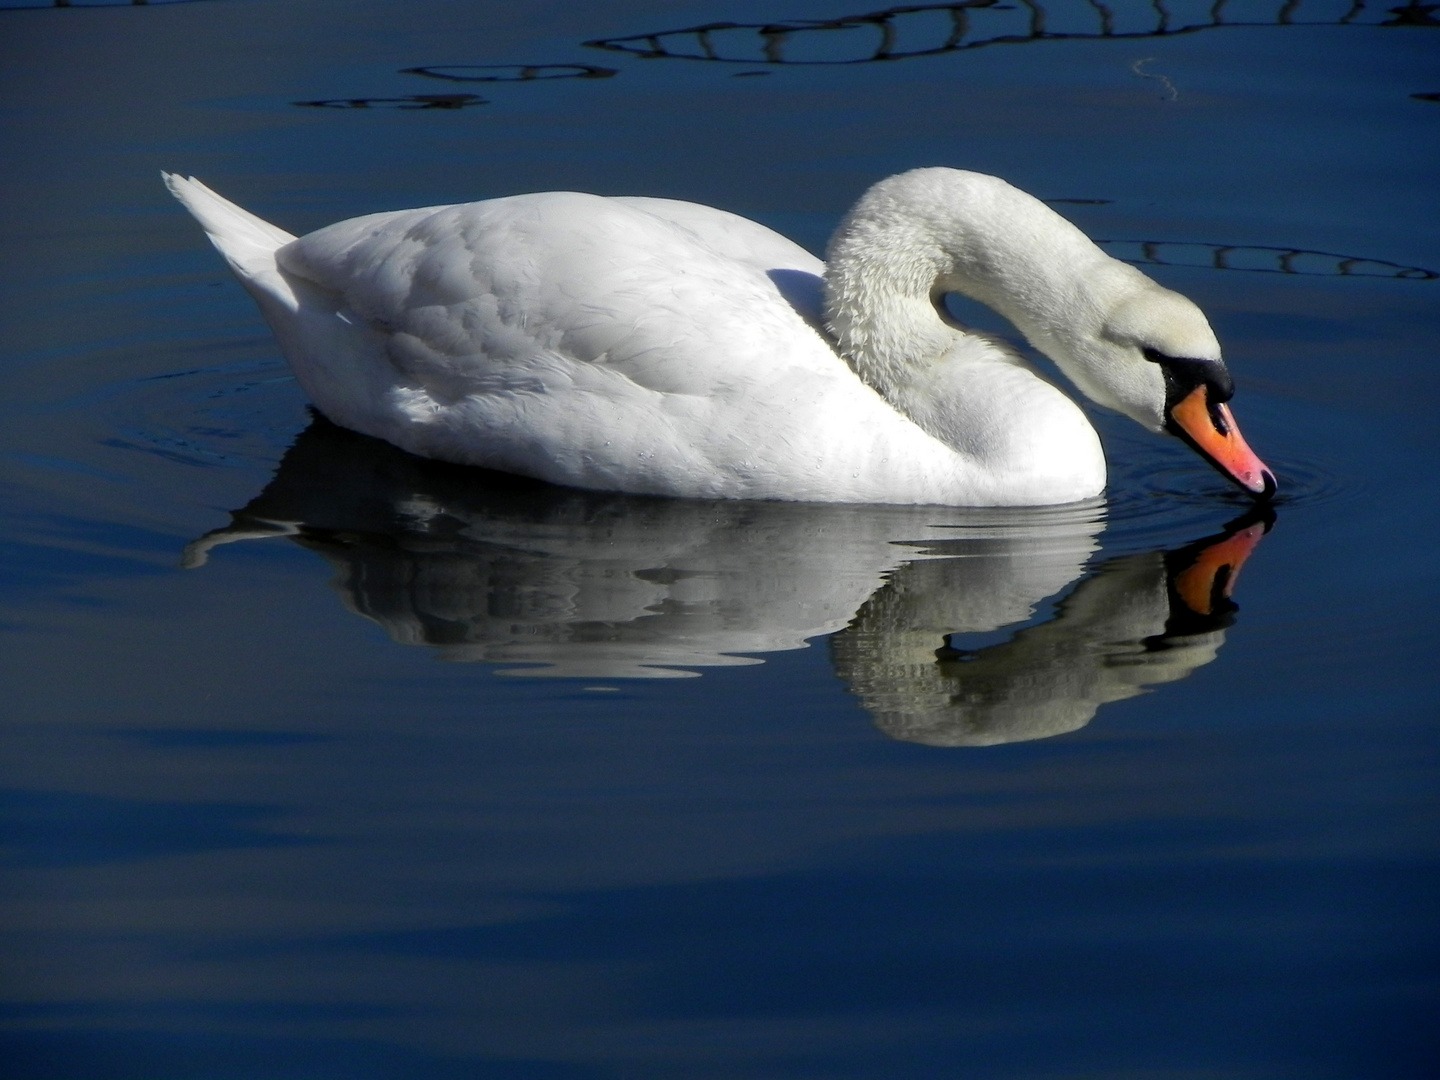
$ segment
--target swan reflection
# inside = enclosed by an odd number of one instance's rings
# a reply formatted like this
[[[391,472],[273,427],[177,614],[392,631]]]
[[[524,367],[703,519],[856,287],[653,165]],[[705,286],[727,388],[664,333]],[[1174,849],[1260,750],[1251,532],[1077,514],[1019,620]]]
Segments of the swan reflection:
[[[830,639],[836,669],[883,731],[895,738],[937,746],[982,745],[1044,738],[1084,727],[1101,705],[1135,696],[1151,686],[1178,681],[1215,659],[1237,606],[1228,598],[1238,568],[1269,526],[1267,520],[1242,521],[1225,532],[1171,552],[1156,551],[1108,559],[1057,604],[1052,618],[1017,631],[1009,640],[979,648],[964,648],[962,635],[991,628],[990,612],[978,612],[966,600],[991,588],[983,562],[978,568],[962,550],[955,558],[907,564],[860,609],[850,627]]]
[[[601,678],[684,677],[694,668],[761,663],[753,654],[805,647],[809,639],[830,635],[834,668],[887,735],[934,746],[980,745],[1040,738],[1081,728],[1100,706],[1184,677],[1215,658],[1236,607],[1229,597],[1237,570],[1270,523],[1253,516],[1181,549],[1120,556],[1086,570],[1104,525],[1102,504],[1034,511],[671,500],[579,491],[423,460],[316,419],[288,451],[270,485],[222,527],[188,545],[183,564],[201,566],[219,544],[282,535],[324,556],[337,570],[333,584],[349,609],[380,624],[397,643],[430,646],[445,660],[509,664],[506,674]],[[974,646],[966,637],[1017,627],[1012,636]],[[1085,575],[1057,604],[1043,605]]]

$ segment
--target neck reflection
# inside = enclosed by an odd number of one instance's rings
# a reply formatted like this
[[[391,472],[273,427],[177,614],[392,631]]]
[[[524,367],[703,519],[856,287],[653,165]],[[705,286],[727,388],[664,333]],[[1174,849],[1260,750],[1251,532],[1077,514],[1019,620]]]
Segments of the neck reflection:
[[[967,627],[966,587],[979,574],[964,556],[904,566],[860,609],[851,625],[830,640],[836,669],[882,729],[893,738],[935,746],[977,746],[1045,738],[1084,727],[1102,705],[1135,696],[1150,687],[1183,679],[1215,659],[1238,609],[1230,596],[1240,567],[1274,520],[1262,507],[1219,533],[1177,549],[1122,556],[1101,562],[1057,604],[1049,618],[1016,631],[1005,641],[967,649],[964,636],[989,627]]]

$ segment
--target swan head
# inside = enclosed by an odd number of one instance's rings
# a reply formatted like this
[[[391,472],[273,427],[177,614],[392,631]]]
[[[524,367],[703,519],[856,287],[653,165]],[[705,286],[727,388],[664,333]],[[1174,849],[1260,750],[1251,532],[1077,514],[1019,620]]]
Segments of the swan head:
[[[1234,392],[1234,381],[1222,358],[1219,343],[1201,310],[1187,298],[1158,285],[1131,268],[1120,264],[1121,276],[1130,277],[1132,284],[1105,312],[1096,332],[1073,342],[1067,362],[1056,356],[1057,362],[1088,397],[1135,420],[1152,432],[1172,434],[1188,444],[1229,479],[1252,494],[1267,499],[1277,490],[1274,476],[1244,440],[1227,404]]]
[[[1224,389],[1224,401],[1233,393],[1233,383],[1222,359],[1219,343],[1201,310],[1185,297],[1155,284],[1136,272],[1115,302],[1101,306],[1099,322],[1092,332],[1077,334],[1056,359],[1069,376],[1092,401],[1130,417],[1155,434],[1166,430],[1167,358],[1188,362],[1188,370]],[[1123,272],[1114,277],[1131,277]]]

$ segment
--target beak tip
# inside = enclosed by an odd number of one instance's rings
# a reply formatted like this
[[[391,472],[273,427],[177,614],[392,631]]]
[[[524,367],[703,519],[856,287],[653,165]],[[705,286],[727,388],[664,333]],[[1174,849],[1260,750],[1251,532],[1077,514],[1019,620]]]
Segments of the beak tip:
[[[1258,501],[1268,502],[1275,496],[1278,486],[1274,474],[1267,468],[1261,468],[1260,473],[1260,489],[1252,491]]]

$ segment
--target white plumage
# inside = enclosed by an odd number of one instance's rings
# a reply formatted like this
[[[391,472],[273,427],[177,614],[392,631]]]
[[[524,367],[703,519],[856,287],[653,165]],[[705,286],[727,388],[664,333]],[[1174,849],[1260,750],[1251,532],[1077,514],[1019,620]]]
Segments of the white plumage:
[[[1045,205],[993,177],[928,168],[890,178],[869,191],[838,230],[826,264],[771,230],[721,210],[670,200],[550,193],[365,216],[295,238],[221,198],[195,179],[165,177],[258,302],[306,394],[329,419],[422,456],[497,469],[582,488],[689,497],[967,505],[1051,504],[1091,497],[1104,489],[1105,467],[1098,439],[1079,408],[1006,346],[948,321],[939,300],[944,291],[964,292],[1000,310],[1088,394],[1158,431],[1166,422],[1166,381],[1144,349],[1220,365],[1218,344],[1195,306],[1107,256]]]

